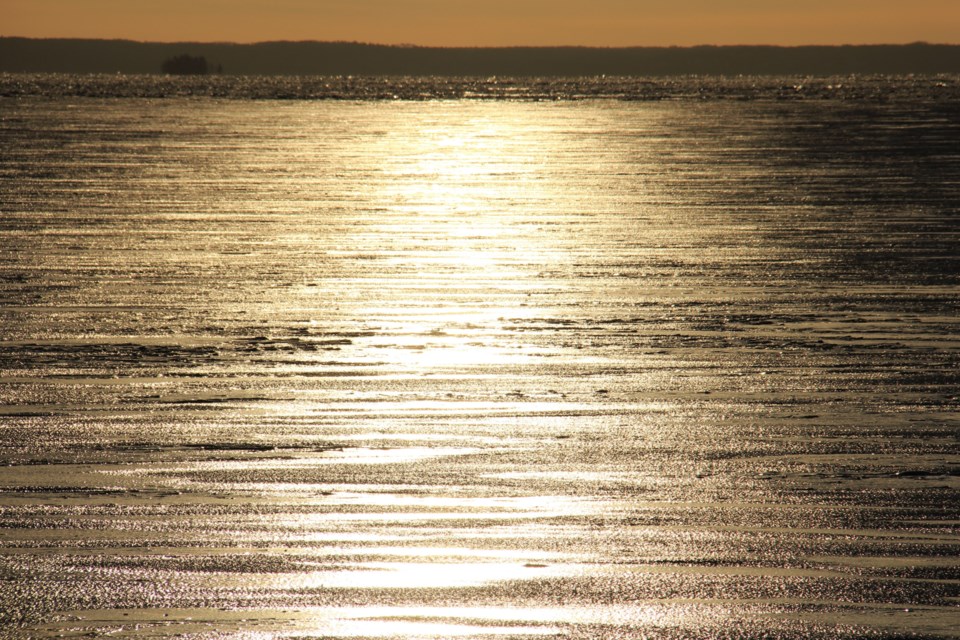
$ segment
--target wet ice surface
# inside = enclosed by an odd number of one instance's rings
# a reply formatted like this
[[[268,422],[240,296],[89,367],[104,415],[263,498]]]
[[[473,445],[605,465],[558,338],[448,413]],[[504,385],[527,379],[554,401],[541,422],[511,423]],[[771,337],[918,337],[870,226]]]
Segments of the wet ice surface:
[[[12,636],[475,637],[956,637],[960,619],[958,473],[960,114],[946,101],[693,102],[309,102],[45,98],[0,100],[0,328],[0,625]]]

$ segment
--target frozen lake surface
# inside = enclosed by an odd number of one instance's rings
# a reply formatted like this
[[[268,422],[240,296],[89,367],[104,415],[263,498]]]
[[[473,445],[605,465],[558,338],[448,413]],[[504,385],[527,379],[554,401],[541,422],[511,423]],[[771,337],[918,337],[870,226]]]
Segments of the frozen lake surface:
[[[3,76],[0,84],[0,287],[0,634],[11,637],[113,637],[840,638],[960,637],[960,113],[957,78],[805,81],[798,79],[556,82],[368,81],[313,79],[283,93],[275,79],[170,80]]]

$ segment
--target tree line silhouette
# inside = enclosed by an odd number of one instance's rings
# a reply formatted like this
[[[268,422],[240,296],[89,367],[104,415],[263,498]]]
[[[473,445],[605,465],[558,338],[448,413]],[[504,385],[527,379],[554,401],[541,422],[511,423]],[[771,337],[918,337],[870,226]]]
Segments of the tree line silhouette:
[[[233,74],[307,75],[570,76],[619,75],[629,76],[712,75],[764,75],[919,74],[960,73],[960,46],[936,44],[783,47],[771,46],[632,47],[626,48],[555,47],[447,48],[379,45],[344,42],[271,42],[245,45],[225,43],[147,43],[119,40],[39,39],[0,37],[0,72],[133,73],[162,73],[192,74],[215,73],[220,67],[207,61],[220,61]]]

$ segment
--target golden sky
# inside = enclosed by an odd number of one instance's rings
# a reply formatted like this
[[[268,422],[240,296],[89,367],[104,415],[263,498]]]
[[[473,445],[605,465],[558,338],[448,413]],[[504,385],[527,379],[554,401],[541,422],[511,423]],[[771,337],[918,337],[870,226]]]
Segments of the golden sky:
[[[960,43],[960,0],[0,0],[0,36],[114,38],[150,41],[198,41],[339,40],[434,46],[582,45],[597,46],[648,46],[714,44],[841,44],[929,42]]]

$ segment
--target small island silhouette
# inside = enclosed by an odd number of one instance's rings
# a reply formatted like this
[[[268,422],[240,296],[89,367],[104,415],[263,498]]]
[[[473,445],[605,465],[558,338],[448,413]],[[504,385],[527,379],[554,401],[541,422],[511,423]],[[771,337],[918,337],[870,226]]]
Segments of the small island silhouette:
[[[188,54],[182,54],[166,59],[161,66],[161,72],[173,75],[206,75],[211,72],[210,67],[205,57],[201,56],[192,56]],[[220,73],[224,72],[221,65],[217,65],[215,72]]]
[[[209,68],[206,58],[202,56],[192,56],[188,54],[182,54],[165,60],[161,65],[161,69],[163,73],[175,75],[207,75]]]

